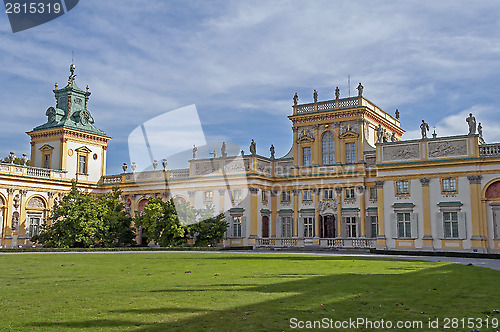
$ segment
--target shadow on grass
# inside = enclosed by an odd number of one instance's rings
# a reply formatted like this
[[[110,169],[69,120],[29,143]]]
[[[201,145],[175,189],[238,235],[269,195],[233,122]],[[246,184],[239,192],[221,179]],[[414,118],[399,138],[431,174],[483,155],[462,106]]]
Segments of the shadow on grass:
[[[288,279],[269,284],[231,284],[223,283],[207,286],[199,284],[181,288],[173,287],[146,292],[194,292],[217,291],[249,298],[253,304],[235,306],[228,309],[213,308],[204,310],[189,307],[173,308],[165,307],[116,310],[109,310],[107,315],[115,317],[63,322],[35,322],[26,325],[58,329],[108,328],[129,329],[136,331],[171,331],[180,330],[201,331],[206,330],[229,331],[245,331],[290,330],[290,318],[294,317],[300,320],[320,320],[324,318],[336,320],[345,320],[351,318],[364,317],[374,320],[386,319],[393,320],[420,320],[426,323],[429,318],[440,317],[483,317],[482,312],[489,310],[492,304],[500,302],[500,286],[492,282],[500,276],[499,272],[452,264],[447,264],[434,267],[422,268],[415,271],[404,271],[400,274],[373,274],[367,273],[331,274],[327,275],[293,274],[295,280]],[[170,315],[183,313],[192,314],[187,317],[174,317]],[[271,274],[276,278],[280,279],[290,274]],[[127,319],[115,319],[120,315],[127,315]],[[223,303],[226,307],[231,304]]]

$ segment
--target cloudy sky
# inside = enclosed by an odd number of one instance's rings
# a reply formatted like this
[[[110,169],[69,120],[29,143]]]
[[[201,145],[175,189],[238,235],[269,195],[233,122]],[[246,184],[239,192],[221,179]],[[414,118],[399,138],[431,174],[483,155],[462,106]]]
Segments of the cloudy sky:
[[[274,143],[277,157],[286,154],[291,146],[291,124],[286,115],[291,115],[292,95],[298,91],[301,103],[311,102],[313,89],[318,89],[320,100],[333,99],[335,86],[339,86],[342,98],[348,95],[348,74],[351,79],[351,96],[360,81],[364,86],[364,96],[391,114],[399,108],[405,140],[418,137],[420,120],[425,119],[439,136],[467,134],[466,115],[472,111],[483,127],[487,142],[500,142],[500,114],[496,108],[500,79],[500,2],[488,1],[289,1],[238,1],[82,0],[73,10],[58,19],[32,29],[12,34],[6,14],[0,14],[0,113],[2,120],[0,135],[0,155],[29,153],[29,138],[25,132],[46,121],[45,110],[54,105],[53,88],[55,82],[65,86],[73,50],[78,84],[82,88],[88,84],[92,93],[89,106],[97,127],[113,137],[108,148],[108,173],[120,172],[122,162],[129,162],[128,136],[138,126],[163,113],[192,104],[196,105],[207,141],[229,141],[247,150],[252,137],[256,141],[258,154],[269,155],[269,146]]]

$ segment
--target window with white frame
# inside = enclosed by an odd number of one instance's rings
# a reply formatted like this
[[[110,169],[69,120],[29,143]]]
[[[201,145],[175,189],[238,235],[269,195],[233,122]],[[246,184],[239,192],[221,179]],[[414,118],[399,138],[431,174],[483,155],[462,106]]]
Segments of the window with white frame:
[[[457,192],[456,178],[446,178],[444,179],[442,179],[442,192],[445,193],[453,193]]]
[[[236,189],[232,191],[233,195],[232,194],[233,201],[241,201],[242,197],[242,193],[241,189]]]
[[[284,216],[286,217],[281,217],[282,231],[282,237],[286,238],[287,237],[292,237],[292,217],[290,216]]]
[[[396,195],[409,195],[410,191],[409,190],[409,181],[407,180],[398,180],[400,181],[396,181]]]
[[[287,203],[285,202],[290,202],[290,191],[282,191],[282,194],[281,201]]]
[[[314,236],[314,218],[310,217],[305,217],[304,220],[304,237],[309,238]]]
[[[370,187],[369,192],[369,199],[372,200],[377,200],[377,188],[375,187]]]
[[[378,235],[378,216],[370,216],[371,235],[371,237],[377,237]]]
[[[43,167],[48,169],[49,167],[50,169],[50,156],[51,158],[50,154],[44,154],[44,165]]]
[[[304,147],[302,151],[303,153],[303,166],[311,166],[311,148],[309,147]]]
[[[324,200],[333,200],[334,196],[333,195],[333,189],[324,189],[323,192],[323,196]]]
[[[398,237],[401,238],[411,238],[412,234],[411,233],[411,213],[405,212],[403,213],[397,213],[397,225]]]
[[[356,198],[355,195],[355,189],[353,188],[346,188],[345,191],[345,199],[348,200],[354,200]]]
[[[355,143],[346,143],[345,145],[346,159],[346,163],[355,163],[356,158]]]
[[[310,190],[305,190],[301,191],[303,192],[303,201],[312,201],[312,191]]]
[[[446,238],[459,238],[459,229],[458,216],[458,212],[443,212],[444,232],[445,239]]]
[[[356,217],[352,216],[347,216],[349,217],[345,217],[346,229],[347,230],[346,235],[348,237],[357,237],[357,230]]]
[[[235,237],[241,237],[242,235],[242,217],[240,216],[233,216],[232,219],[232,236]]]
[[[262,199],[262,203],[263,202],[267,203],[268,199],[268,191],[266,190],[262,190],[261,195]]]
[[[39,214],[30,214],[27,216],[28,226],[28,235],[30,238],[36,235],[39,235],[41,231],[42,221],[42,215],[41,213]]]
[[[205,191],[204,194],[204,202],[207,203],[212,203],[213,199],[213,191]]]
[[[78,173],[82,174],[86,174],[87,167],[86,166],[86,156],[82,155],[79,155],[78,158]]]
[[[323,134],[322,139],[322,164],[325,165],[331,165],[335,164],[335,138],[333,133],[329,131],[328,131]]]

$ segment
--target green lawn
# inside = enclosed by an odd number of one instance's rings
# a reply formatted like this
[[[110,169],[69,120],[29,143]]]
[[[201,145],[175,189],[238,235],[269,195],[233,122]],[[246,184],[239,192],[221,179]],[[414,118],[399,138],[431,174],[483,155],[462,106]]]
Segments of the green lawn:
[[[173,331],[178,330],[201,331],[205,330],[224,331],[290,331],[290,319],[294,317],[300,320],[345,320],[365,317],[371,320],[420,320],[427,324],[429,318],[462,317],[486,318],[490,311],[490,317],[500,318],[493,310],[500,309],[500,272],[483,268],[435,262],[403,261],[388,259],[299,255],[165,252],[152,253],[74,254],[46,254],[0,255],[0,303],[2,310],[0,317],[0,329],[8,331],[81,331],[109,330],[120,331]]]

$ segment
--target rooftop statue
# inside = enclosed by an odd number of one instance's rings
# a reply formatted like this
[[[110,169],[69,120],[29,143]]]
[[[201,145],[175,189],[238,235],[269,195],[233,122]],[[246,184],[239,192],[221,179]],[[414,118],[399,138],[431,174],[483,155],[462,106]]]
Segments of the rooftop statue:
[[[398,121],[400,117],[400,113],[398,109],[396,109],[395,114],[397,120],[398,118]]]
[[[335,98],[338,100],[340,97],[340,89],[337,87],[336,86],[335,93]]]
[[[383,142],[384,132],[385,131],[384,128],[383,129],[380,123],[379,125],[376,129],[377,137],[377,143],[381,143]]]
[[[427,138],[427,131],[431,130],[430,129],[428,123],[426,123],[423,119],[422,122],[420,126],[421,131],[422,139]]]
[[[223,142],[221,148],[221,153],[222,157],[227,157],[226,148],[226,144],[227,143]]]
[[[197,149],[196,145],[193,145],[193,148],[192,153],[193,159],[196,159],[197,157],[197,153],[198,147]]]
[[[271,145],[270,148],[271,159],[275,159],[275,149],[273,145]]]
[[[481,123],[479,123],[477,128],[478,132],[480,138],[483,138],[483,134],[482,127]]]
[[[250,145],[250,153],[253,155],[257,154],[256,153],[256,144],[253,138],[252,141]]]
[[[299,98],[297,93],[296,92],[293,98],[294,105],[297,105],[298,103]]]
[[[360,97],[362,96],[364,87],[363,87],[361,83],[360,82],[357,88],[358,92],[358,96]]]
[[[395,132],[392,132],[391,137],[391,142],[396,142],[397,141]]]
[[[472,135],[476,134],[476,120],[474,116],[470,113],[468,118],[466,118],[466,122],[468,123],[469,129],[468,135]]]
[[[319,102],[318,101],[318,93],[316,89],[315,89],[313,93],[314,104],[315,103]]]

